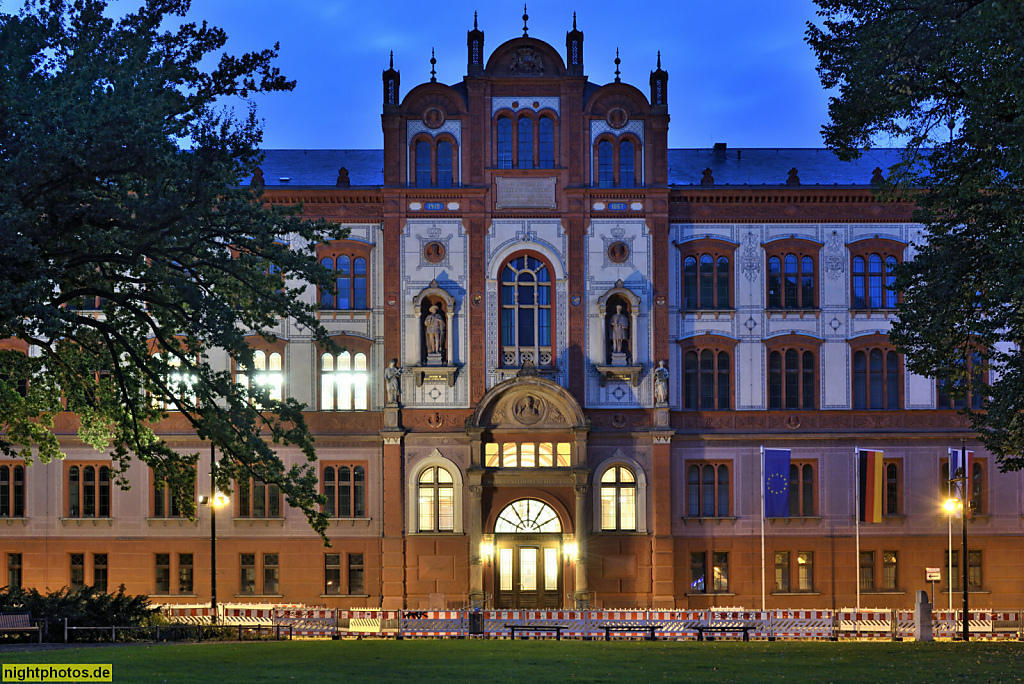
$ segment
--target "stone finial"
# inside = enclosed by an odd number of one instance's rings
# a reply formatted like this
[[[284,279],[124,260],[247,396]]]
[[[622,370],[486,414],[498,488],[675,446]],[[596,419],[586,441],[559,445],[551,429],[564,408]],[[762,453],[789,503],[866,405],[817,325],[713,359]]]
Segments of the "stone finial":
[[[616,57],[614,61],[615,65],[615,82],[617,83],[621,82],[620,75],[620,71],[619,66],[621,62],[619,55],[619,50],[617,47],[616,52]]]
[[[527,6],[524,2],[524,13],[522,17],[524,22],[523,32],[524,31],[523,37],[528,37],[528,21],[529,17],[527,11]]]
[[[786,184],[788,186],[799,186],[801,183],[800,179],[798,175],[798,170],[794,167],[789,170],[787,179]]]
[[[436,82],[436,73],[435,66],[437,62],[435,56],[435,52],[433,47],[430,60],[431,66],[431,81],[432,83]]]
[[[704,187],[713,187],[715,182],[710,167],[706,167],[702,173],[701,186]]]
[[[249,183],[250,187],[262,189],[265,185],[263,173],[261,168],[257,166]]]
[[[349,187],[350,185],[349,172],[345,167],[341,167],[338,171],[338,175],[336,181],[336,187]]]

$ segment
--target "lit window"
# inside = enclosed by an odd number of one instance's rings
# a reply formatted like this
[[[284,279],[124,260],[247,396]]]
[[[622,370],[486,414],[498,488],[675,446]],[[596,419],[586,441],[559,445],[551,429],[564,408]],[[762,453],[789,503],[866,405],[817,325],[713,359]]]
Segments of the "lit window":
[[[727,592],[729,589],[729,560],[727,552],[713,552],[713,588],[715,592]]]
[[[614,466],[605,471],[601,479],[601,524],[602,530],[613,530],[632,531],[636,530],[636,505],[637,497],[636,478],[632,471],[622,466]]]
[[[775,574],[774,591],[779,592],[790,592],[790,556],[789,552],[781,551],[774,552],[775,566]]]
[[[554,443],[550,442],[532,443],[522,443],[508,442],[500,444],[487,442],[484,446],[486,467],[499,467],[510,468],[519,467],[528,468],[539,467],[570,467],[571,444],[567,442]]]
[[[813,552],[799,552],[797,555],[797,562],[798,580],[797,587],[798,591],[805,592],[813,591]]]
[[[256,350],[253,354],[253,371],[241,368],[236,377],[239,384],[247,388],[258,386],[266,387],[270,400],[283,401],[283,386],[282,355],[276,351],[268,353],[262,350]]]
[[[454,491],[453,478],[448,471],[441,467],[433,466],[424,470],[419,477],[418,486],[418,528],[420,532],[446,532],[454,531]]]
[[[194,397],[193,385],[197,382],[195,376],[181,371],[182,361],[178,356],[166,355],[166,363],[169,368],[165,380],[169,394],[182,400],[186,400]],[[167,410],[177,410],[176,406],[171,400],[154,398],[154,404],[160,408]],[[152,355],[157,359],[164,358],[164,354],[158,352]]]
[[[345,351],[336,356],[326,353],[321,356],[321,410],[366,410],[368,406],[368,377],[366,355],[358,352],[353,356],[350,352]]]
[[[883,584],[882,588],[885,590],[895,590],[897,587],[897,551],[883,551]]]
[[[560,520],[553,508],[544,502],[534,499],[521,499],[505,507],[499,514],[495,523],[495,534],[514,533],[519,534],[526,533],[560,533],[562,529]]]

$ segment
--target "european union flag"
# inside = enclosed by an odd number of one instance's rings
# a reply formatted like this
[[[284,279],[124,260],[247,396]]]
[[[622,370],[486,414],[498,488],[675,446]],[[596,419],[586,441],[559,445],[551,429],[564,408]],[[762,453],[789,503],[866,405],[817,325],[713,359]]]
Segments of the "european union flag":
[[[787,449],[764,449],[764,466],[765,478],[764,485],[765,517],[789,517],[789,478],[791,451]]]

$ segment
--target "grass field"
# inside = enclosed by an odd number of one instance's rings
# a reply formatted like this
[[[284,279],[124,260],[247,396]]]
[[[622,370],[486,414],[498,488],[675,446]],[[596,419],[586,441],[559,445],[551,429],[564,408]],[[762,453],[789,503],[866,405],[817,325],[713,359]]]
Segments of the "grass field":
[[[963,643],[695,642],[614,642],[473,640],[358,641],[316,642],[211,643],[180,645],[139,645],[0,652],[0,664],[55,664],[113,663],[113,682],[209,682],[213,683],[399,681],[416,684],[423,682],[645,682],[649,681],[798,682],[1012,682],[1024,679],[1024,642]]]

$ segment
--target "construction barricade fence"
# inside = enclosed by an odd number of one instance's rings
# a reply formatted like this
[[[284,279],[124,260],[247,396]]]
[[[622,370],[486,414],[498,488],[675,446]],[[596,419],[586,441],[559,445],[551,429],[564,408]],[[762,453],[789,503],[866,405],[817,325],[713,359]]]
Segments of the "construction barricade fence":
[[[643,638],[653,632],[656,639],[696,639],[700,631],[712,632],[716,638],[742,638],[745,633],[756,640],[847,639],[909,640],[914,638],[913,610],[747,610],[740,608],[702,610],[612,609],[556,610],[417,610],[340,609],[294,605],[226,604],[217,606],[216,624],[269,630],[277,638],[476,638],[510,638],[512,625],[528,627],[530,637],[599,639],[614,633],[614,638]],[[970,610],[968,620],[971,639],[991,640],[1024,639],[1021,611]],[[161,605],[164,617],[172,624],[207,625],[214,623],[210,605]],[[937,611],[933,612],[933,636],[938,639],[955,639],[963,633],[962,611]]]

